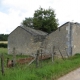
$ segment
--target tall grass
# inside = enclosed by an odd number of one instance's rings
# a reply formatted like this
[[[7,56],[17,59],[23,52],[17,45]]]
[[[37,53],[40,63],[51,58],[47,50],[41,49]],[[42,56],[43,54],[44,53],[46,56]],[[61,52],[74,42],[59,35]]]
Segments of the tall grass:
[[[2,53],[7,54],[8,51],[7,48],[0,48],[0,55]]]
[[[68,73],[69,72],[79,67],[80,67],[80,54],[78,54],[68,59],[63,60],[61,59],[55,59],[53,63],[52,64],[51,59],[43,61],[41,64],[41,61],[38,68],[36,68],[35,63],[35,62],[29,66],[26,65],[28,64],[21,65],[17,65],[13,68],[7,68],[5,65],[5,76],[2,76],[0,71],[0,80],[55,80],[61,76]]]

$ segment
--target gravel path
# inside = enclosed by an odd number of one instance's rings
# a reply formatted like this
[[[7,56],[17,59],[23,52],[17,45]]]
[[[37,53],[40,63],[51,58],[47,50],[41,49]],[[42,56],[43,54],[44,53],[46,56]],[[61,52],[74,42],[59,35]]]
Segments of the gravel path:
[[[57,80],[80,80],[80,68],[77,69],[71,72],[60,78]]]

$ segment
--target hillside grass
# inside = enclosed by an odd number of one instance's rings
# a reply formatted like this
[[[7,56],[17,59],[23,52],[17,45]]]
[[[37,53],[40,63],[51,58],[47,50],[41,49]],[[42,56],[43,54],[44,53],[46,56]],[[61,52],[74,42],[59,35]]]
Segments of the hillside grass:
[[[55,59],[53,63],[52,64],[51,59],[45,60],[41,62],[40,63],[38,68],[36,68],[35,63],[35,62],[29,66],[26,65],[28,64],[20,65],[19,64],[12,68],[7,68],[6,65],[5,66],[5,74],[6,75],[2,76],[0,71],[0,80],[55,80],[61,76],[68,73],[69,72],[79,67],[80,67],[80,54],[76,54],[76,55],[68,59],[63,60],[61,59]],[[13,58],[12,57],[11,55],[7,55],[7,49],[1,48],[0,49],[0,53],[3,53],[4,54],[4,58],[6,59],[7,57]],[[17,56],[20,57],[26,57],[24,56]],[[5,65],[6,64],[6,60],[5,59]]]
[[[7,43],[9,42],[7,41],[0,41],[0,43],[8,44]]]

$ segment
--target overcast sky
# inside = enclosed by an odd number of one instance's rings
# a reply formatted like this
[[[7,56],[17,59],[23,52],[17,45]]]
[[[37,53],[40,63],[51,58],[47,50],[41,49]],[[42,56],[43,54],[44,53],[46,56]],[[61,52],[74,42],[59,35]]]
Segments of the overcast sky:
[[[16,27],[20,25],[21,23],[25,18],[26,17],[32,17],[34,13],[35,10],[39,9],[40,5],[42,8],[48,9],[50,7],[54,9],[56,16],[56,17],[59,21],[60,26],[61,25],[66,22],[69,21],[79,22],[80,24],[80,0],[0,0],[0,34],[8,34],[13,31]]]

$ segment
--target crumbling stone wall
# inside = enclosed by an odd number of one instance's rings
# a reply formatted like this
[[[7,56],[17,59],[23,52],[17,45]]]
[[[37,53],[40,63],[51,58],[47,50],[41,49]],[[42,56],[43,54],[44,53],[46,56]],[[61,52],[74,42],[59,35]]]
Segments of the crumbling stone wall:
[[[61,52],[63,56],[67,56],[68,52],[68,41],[69,35],[68,34],[69,28],[68,30],[69,24],[70,23],[67,23],[63,25],[55,31],[48,35],[44,41],[43,42],[43,46],[44,50],[43,48],[44,53],[50,54],[48,53],[53,53],[53,48],[55,45],[55,51],[54,49],[55,55],[60,56],[61,56],[60,53]],[[59,52],[59,50],[60,50],[60,51]]]
[[[73,32],[72,30],[73,40],[72,38],[73,42],[72,40],[73,44],[73,46],[72,44],[73,48],[72,51],[73,49],[73,55],[77,53],[80,53],[80,24],[79,23],[75,23],[74,25],[73,23]]]
[[[53,53],[53,49],[54,47],[55,56],[60,56],[60,58],[62,53],[63,56],[67,57],[67,55],[70,56],[75,54],[76,53],[80,53],[80,24],[78,23],[74,23],[68,22],[64,24],[55,31],[47,35],[48,34],[44,35],[43,31],[41,34],[41,36],[39,32],[35,32],[35,30],[32,30],[31,34],[27,29],[27,31],[23,29],[20,27],[18,27],[9,35],[8,40],[8,54],[12,54],[13,52],[13,48],[15,48],[16,55],[17,54],[25,54],[30,55],[34,54],[32,55],[36,54],[37,50],[38,50],[42,49],[43,53],[47,54],[51,54]],[[60,53],[61,51],[61,54]]]
[[[13,54],[13,48],[15,48],[15,50],[16,54],[20,54],[29,55],[36,54],[37,50],[39,50],[41,43],[41,41],[43,41],[45,37],[46,36],[36,35],[38,34],[35,35],[31,33],[28,32],[20,27],[18,27],[9,35],[8,40],[8,54]]]

